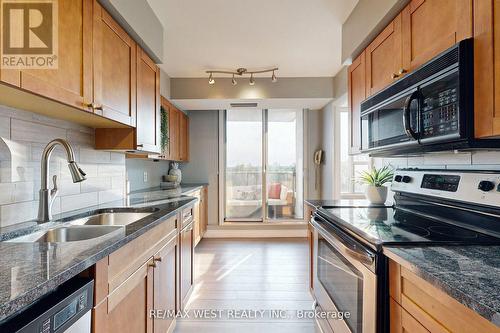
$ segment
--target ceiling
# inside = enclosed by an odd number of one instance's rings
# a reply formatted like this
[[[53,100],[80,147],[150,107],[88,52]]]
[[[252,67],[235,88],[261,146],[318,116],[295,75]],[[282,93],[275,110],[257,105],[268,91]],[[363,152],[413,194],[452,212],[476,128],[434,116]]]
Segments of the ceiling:
[[[318,77],[335,75],[341,67],[341,26],[359,0],[210,0],[147,0],[164,27],[164,63],[160,65],[171,78],[204,77],[206,69],[234,69],[238,67],[246,67],[250,69],[260,69],[273,66],[279,66],[278,77]]]

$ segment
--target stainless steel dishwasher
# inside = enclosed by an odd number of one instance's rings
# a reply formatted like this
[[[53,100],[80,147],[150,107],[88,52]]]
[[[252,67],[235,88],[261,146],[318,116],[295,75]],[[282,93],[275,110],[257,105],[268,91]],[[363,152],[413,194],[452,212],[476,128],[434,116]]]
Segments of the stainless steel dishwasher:
[[[87,333],[91,332],[91,310],[93,303],[93,289],[94,281],[90,279],[80,278],[77,277],[70,280],[61,285],[55,290],[44,296],[26,309],[0,324],[0,332],[11,333]]]

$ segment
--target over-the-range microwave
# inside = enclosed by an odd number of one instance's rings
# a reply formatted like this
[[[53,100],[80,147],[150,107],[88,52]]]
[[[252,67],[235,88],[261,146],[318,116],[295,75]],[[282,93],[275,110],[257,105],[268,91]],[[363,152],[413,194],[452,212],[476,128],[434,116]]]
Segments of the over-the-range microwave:
[[[374,156],[384,156],[422,153],[428,151],[465,150],[483,148],[500,149],[500,139],[474,139],[474,110],[473,39],[466,39],[458,43],[409,74],[361,103],[361,151]]]

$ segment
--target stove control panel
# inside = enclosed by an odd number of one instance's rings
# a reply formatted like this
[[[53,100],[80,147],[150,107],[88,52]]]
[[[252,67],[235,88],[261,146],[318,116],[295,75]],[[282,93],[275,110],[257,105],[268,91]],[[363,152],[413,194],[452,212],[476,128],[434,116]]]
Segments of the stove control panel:
[[[395,192],[410,193],[426,195],[447,199],[480,204],[485,205],[500,206],[500,171],[483,171],[461,170],[431,170],[409,169],[397,169],[391,185],[391,190]]]

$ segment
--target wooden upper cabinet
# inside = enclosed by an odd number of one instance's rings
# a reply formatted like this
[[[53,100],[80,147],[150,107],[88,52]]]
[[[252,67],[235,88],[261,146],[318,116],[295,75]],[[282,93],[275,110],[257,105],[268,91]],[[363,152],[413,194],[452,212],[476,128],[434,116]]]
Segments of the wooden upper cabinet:
[[[180,149],[179,134],[180,112],[176,108],[172,106],[169,113],[169,154],[167,159],[177,161],[179,160]]]
[[[461,40],[472,36],[472,0],[412,0],[402,12],[403,68],[408,71],[412,71],[432,58],[441,52],[452,46]]]
[[[137,149],[149,152],[161,153],[161,146],[160,142],[161,138],[160,131],[161,120],[160,113],[160,72],[158,67],[139,46],[137,49],[137,120],[136,124],[137,138]]]
[[[352,154],[359,153],[361,144],[360,119],[360,105],[362,101],[366,99],[366,79],[365,51],[354,60],[348,69],[348,103],[349,111],[350,133],[350,153]]]
[[[401,15],[398,15],[375,39],[365,50],[366,55],[366,90],[367,96],[371,95],[382,89],[397,79],[403,76],[405,71],[402,67],[402,52],[401,29]]]
[[[95,112],[103,116],[131,126],[136,126],[136,44],[133,40],[103,8],[96,0],[94,0],[94,8],[93,15],[94,19],[93,26],[94,96]]]
[[[179,157],[180,161],[185,162],[189,161],[189,119],[187,115],[186,115],[182,112],[180,112],[180,119],[179,126],[180,136],[179,134],[180,140],[180,144],[179,151],[180,149]]]
[[[89,32],[92,28],[92,2],[87,0],[59,0],[58,5],[58,69],[2,70],[0,80],[20,87],[26,90],[87,111],[93,110],[86,105],[92,102],[92,36]]]
[[[496,1],[479,0],[474,2],[474,97],[475,135],[477,138],[500,137],[500,3]]]

